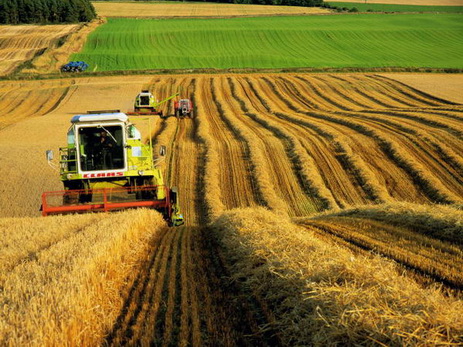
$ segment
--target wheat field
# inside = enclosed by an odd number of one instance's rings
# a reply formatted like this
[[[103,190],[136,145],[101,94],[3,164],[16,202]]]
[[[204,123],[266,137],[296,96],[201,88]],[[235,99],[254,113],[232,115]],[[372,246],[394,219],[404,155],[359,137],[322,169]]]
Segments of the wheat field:
[[[463,107],[456,99],[436,96],[392,75],[362,74],[213,74],[209,75],[165,75],[123,76],[18,82],[0,81],[0,91],[9,95],[0,99],[0,109],[17,108],[29,94],[39,102],[51,94],[56,100],[23,117],[10,116],[0,132],[0,231],[10,236],[15,229],[26,231],[2,242],[0,265],[9,272],[0,279],[12,286],[9,295],[17,295],[19,308],[0,329],[12,332],[4,338],[6,342],[51,343],[45,336],[77,343],[183,345],[295,345],[307,341],[320,345],[341,343],[430,345],[462,343],[461,298],[462,241],[463,161]],[[168,184],[179,187],[181,208],[187,225],[176,229],[164,228],[157,215],[148,211],[42,218],[38,217],[41,192],[62,189],[56,172],[46,164],[44,151],[63,145],[71,116],[91,110],[106,109],[131,110],[133,99],[141,89],[151,89],[159,100],[177,91],[195,103],[195,118],[133,118],[147,140],[150,135],[155,146],[166,145],[169,153],[162,164]],[[85,254],[107,248],[109,257],[116,256],[132,241],[144,245],[129,263],[138,265],[110,272],[128,281],[98,281],[115,296],[98,299],[108,316],[96,325],[104,311],[97,310],[90,320],[74,325],[80,314],[97,302],[93,295],[100,295],[91,271],[77,278],[93,278],[85,291],[81,281],[67,284],[77,289],[62,300],[76,305],[57,306],[42,327],[32,318],[44,313],[43,300],[32,307],[25,307],[24,288],[17,278],[57,266],[46,262],[52,254],[79,246],[83,256],[69,264],[70,274],[56,270],[57,292],[66,290],[66,278],[76,271]],[[46,275],[30,286],[37,297],[40,290],[53,293]],[[162,105],[163,114],[173,115],[173,102]],[[117,246],[109,247],[112,234],[119,234]],[[58,328],[57,317],[71,317]],[[68,264],[69,257],[61,253],[61,264]],[[25,319],[29,323],[22,327],[14,323]],[[3,292],[0,303],[10,300]]]
[[[188,17],[234,17],[257,16],[280,15],[292,15],[323,14],[330,13],[328,9],[290,6],[257,5],[243,4],[207,3],[179,3],[175,2],[165,3],[161,2],[151,3],[135,3],[123,2],[119,3],[97,2],[92,2],[99,16],[110,17],[131,17],[140,18],[144,17],[163,18]]]
[[[40,55],[48,49],[57,45],[59,40],[78,30],[79,25],[73,24],[68,25],[22,25],[12,26],[4,25],[0,26],[0,55],[2,58],[0,62],[0,76],[7,75],[11,73],[22,64],[32,59],[37,55]]]

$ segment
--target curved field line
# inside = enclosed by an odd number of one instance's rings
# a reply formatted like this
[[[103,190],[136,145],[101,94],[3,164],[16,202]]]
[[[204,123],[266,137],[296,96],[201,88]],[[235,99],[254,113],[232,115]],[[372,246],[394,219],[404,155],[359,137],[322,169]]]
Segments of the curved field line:
[[[340,240],[342,244],[356,251],[373,251],[394,260],[407,268],[415,271],[420,275],[432,278],[434,281],[441,282],[452,288],[463,288],[463,277],[459,270],[463,264],[462,249],[449,243],[434,239],[403,229],[378,222],[359,220],[352,218],[330,218],[326,220],[305,221],[302,225],[319,233],[324,233],[334,240]]]
[[[340,84],[345,85],[346,90],[352,90],[355,94],[355,99],[360,102],[366,105],[368,109],[373,109],[384,108],[389,109],[394,108],[400,108],[406,106],[402,103],[397,101],[398,100],[391,99],[381,93],[375,88],[368,84],[360,83],[350,75],[342,75],[342,77],[338,75],[330,75],[326,76],[320,76],[328,83],[334,82],[336,84]]]
[[[357,110],[361,110],[371,108],[371,104],[370,100],[363,100],[360,98],[358,98],[358,94],[353,93],[349,85],[345,83],[339,83],[339,81],[334,81],[329,78],[331,76],[311,76],[311,79],[317,81],[318,85],[324,90],[326,94],[332,95],[332,97],[336,102],[340,104],[345,105],[350,109]]]
[[[42,26],[38,25],[0,26],[0,55],[3,58],[0,64],[0,75],[6,75],[12,72],[23,63],[31,59],[36,55],[54,44],[59,39],[77,30],[79,25],[73,24],[68,25],[46,25]]]
[[[456,167],[456,171],[451,168],[446,168],[455,179],[461,179],[461,162],[463,159],[459,153],[463,153],[463,137],[458,129],[450,129],[443,124],[425,120],[418,117],[409,117],[403,114],[399,115],[388,113],[385,115],[395,117],[386,119],[384,117],[370,116],[373,112],[363,113],[354,115],[352,114],[348,115],[366,119],[370,119],[379,124],[383,123],[391,127],[395,127],[397,131],[421,148],[427,147],[429,145],[433,147],[442,160],[438,161],[445,166],[449,165]],[[379,116],[384,115],[382,112]],[[420,145],[417,143],[425,143]]]
[[[326,199],[334,208],[337,204],[342,207],[349,204],[364,203],[368,201],[360,194],[356,195],[357,189],[351,182],[336,155],[337,150],[331,143],[332,137],[318,128],[301,127],[301,125],[308,125],[302,122],[294,124],[289,116],[280,113],[276,115],[272,112],[259,112],[255,105],[255,101],[251,104],[249,100],[261,100],[270,111],[274,99],[263,100],[250,80],[244,81],[237,78],[238,86],[235,92],[242,102],[247,101],[252,105],[252,109],[242,109],[254,120],[262,126],[267,127],[277,133],[281,133],[288,138],[293,148],[290,149],[290,156],[294,157],[296,167],[300,172],[303,182],[307,181],[308,188],[312,187],[321,194],[321,199]]]
[[[231,123],[249,144],[253,161],[256,166],[256,171],[260,181],[261,187],[265,187],[268,192],[272,190],[278,195],[271,200],[267,199],[269,206],[275,206],[282,205],[281,202],[285,201],[289,208],[288,212],[292,215],[296,215],[305,214],[314,210],[316,203],[299,185],[297,176],[294,172],[293,165],[288,157],[286,147],[287,140],[281,137],[281,133],[276,135],[270,131],[260,126],[256,127],[255,123],[247,117],[242,117],[239,104],[236,100],[229,99],[230,103],[223,106],[230,109],[230,113],[229,118]],[[283,211],[281,206],[276,209]],[[268,174],[273,174],[273,177]]]
[[[219,152],[217,148],[217,144],[212,140],[210,125],[204,115],[208,114],[209,110],[214,109],[210,88],[210,82],[202,78],[197,82],[197,89],[194,95],[195,102],[195,110],[198,122],[198,138],[205,148],[204,153],[204,184],[202,188],[204,197],[204,203],[206,211],[206,219],[211,222],[215,216],[216,218],[220,212],[224,210],[220,180],[219,162]]]
[[[217,79],[210,79],[210,90],[205,96],[213,101],[215,105],[214,109],[208,109],[207,118],[220,155],[219,159],[220,171],[220,178],[222,193],[222,197],[224,204],[227,209],[243,207],[257,206],[261,200],[255,184],[256,178],[252,171],[251,162],[249,161],[250,151],[248,144],[240,139],[239,133],[233,127],[223,108],[224,103],[217,100],[219,99],[227,102],[228,94],[219,94],[217,90],[223,90],[223,86],[217,87]]]
[[[405,148],[398,146],[394,141],[390,142],[388,138],[381,135],[387,127],[375,127],[374,131],[368,126],[361,124],[354,119],[344,117],[342,114],[324,114],[320,113],[316,114],[312,112],[305,112],[306,115],[331,122],[331,123],[345,126],[366,136],[371,138],[380,145],[380,149],[384,154],[395,162],[395,165],[406,171],[419,187],[422,187],[424,192],[433,200],[442,201],[448,201],[456,196],[450,192],[444,186],[424,169],[414,158],[410,156]],[[388,131],[392,136],[398,136],[391,131]],[[360,149],[358,153],[363,152]]]
[[[321,135],[330,140],[332,149],[329,151],[334,154],[341,165],[343,169],[350,178],[340,184],[347,187],[350,181],[355,187],[352,191],[351,195],[357,190],[363,190],[364,196],[363,201],[371,200],[374,201],[389,201],[390,197],[386,190],[377,181],[375,177],[359,156],[353,153],[349,144],[340,137],[333,134],[332,129],[325,128],[323,131],[319,125],[313,125],[313,122],[307,122],[307,119],[301,120],[295,117],[298,117],[292,113],[289,117],[287,110],[285,114],[278,112],[273,113],[277,116],[290,122],[294,122],[307,128],[313,128]],[[269,95],[275,94],[275,97],[269,98],[274,102],[277,109],[285,110],[289,109],[297,113],[302,112],[289,101],[293,95],[297,95],[297,101],[305,104],[309,101],[294,88],[290,90],[286,89],[289,99],[283,95],[269,79],[264,78],[265,83],[261,83],[260,86],[264,94]],[[332,172],[326,172],[327,177],[333,176]],[[276,100],[282,101],[278,104]]]
[[[251,113],[246,104],[242,86],[237,89],[234,82],[231,78],[227,78],[231,94],[238,102],[242,111],[247,116],[254,120],[259,125],[270,130],[277,136],[284,138],[288,141],[287,149],[288,155],[292,162],[296,174],[299,180],[299,183],[309,195],[313,195],[316,200],[321,200],[323,206],[319,206],[320,209],[329,208],[334,208],[338,205],[333,195],[326,187],[319,170],[315,168],[315,162],[313,157],[309,155],[301,140],[294,136],[289,130],[289,125],[283,126],[273,121],[267,113]]]
[[[368,77],[378,79],[383,81],[393,86],[400,86],[400,90],[405,92],[409,95],[416,95],[414,97],[418,98],[418,97],[431,103],[433,102],[439,106],[446,105],[458,105],[460,104],[441,98],[437,97],[428,93],[424,92],[405,83],[380,75],[376,74]]]
[[[443,161],[433,147],[423,140],[418,136],[408,135],[401,124],[399,127],[400,131],[391,122],[387,123],[378,119],[362,118],[358,117],[354,114],[350,114],[350,121],[354,124],[358,124],[368,129],[373,129],[379,137],[386,141],[396,148],[400,148],[400,155],[402,159],[409,161],[422,178],[422,180],[427,182],[444,195],[452,199],[461,200],[463,196],[462,174]]]
[[[273,180],[269,176],[270,171],[266,160],[262,143],[252,135],[249,128],[244,125],[238,118],[240,113],[237,114],[228,104],[224,104],[218,103],[216,94],[220,91],[214,86],[214,79],[212,79],[210,84],[211,90],[211,95],[218,109],[221,108],[223,119],[225,119],[228,125],[232,130],[246,145],[249,150],[249,158],[252,163],[253,176],[256,177],[256,183],[260,195],[267,206],[277,211],[286,212],[286,206],[281,202],[280,198],[277,194],[275,189]]]
[[[390,161],[381,148],[375,143],[376,141],[367,134],[360,132],[354,127],[349,127],[348,121],[339,121],[333,122],[334,118],[328,114],[303,111],[293,104],[291,95],[283,96],[275,87],[271,88],[267,88],[261,82],[261,88],[264,88],[266,95],[277,93],[271,99],[282,99],[286,112],[288,107],[295,111],[294,116],[298,115],[304,120],[314,124],[319,127],[326,129],[327,132],[334,133],[342,144],[347,155],[355,154],[355,164],[364,180],[368,182],[367,189],[373,189],[380,198],[387,201],[389,195],[398,200],[411,201],[425,201],[427,200],[408,177],[396,164]],[[272,86],[271,81],[267,80],[265,84]]]
[[[405,95],[401,94],[394,86],[389,85],[373,78],[367,78],[367,75],[357,76],[355,75],[351,77],[354,83],[360,84],[364,84],[374,90],[374,94],[376,94],[378,99],[389,100],[388,102],[394,104],[395,102],[395,106],[399,108],[424,107],[430,107],[429,103],[423,102],[419,99],[414,98],[413,96]]]
[[[51,112],[56,109],[63,100],[67,97],[74,82],[73,80],[68,80],[49,83],[35,82],[30,83],[36,87],[28,90],[20,86],[15,88],[15,83],[9,83],[5,84],[6,88],[4,93],[0,91],[0,129],[23,120],[32,116],[40,116]]]

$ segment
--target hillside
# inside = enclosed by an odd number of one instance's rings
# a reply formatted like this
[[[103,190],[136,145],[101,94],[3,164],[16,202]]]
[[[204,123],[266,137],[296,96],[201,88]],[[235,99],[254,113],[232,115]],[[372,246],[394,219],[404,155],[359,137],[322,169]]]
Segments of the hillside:
[[[81,52],[73,55],[71,59],[87,61],[93,71],[214,68],[218,69],[239,68],[287,68],[307,67],[330,68],[348,67],[353,68],[394,67],[411,68],[421,67],[436,68],[462,68],[460,53],[463,48],[460,38],[462,27],[460,16],[453,14],[416,14],[387,16],[372,14],[351,16],[318,16],[206,19],[172,19],[160,20],[113,18],[89,35],[87,43]]]

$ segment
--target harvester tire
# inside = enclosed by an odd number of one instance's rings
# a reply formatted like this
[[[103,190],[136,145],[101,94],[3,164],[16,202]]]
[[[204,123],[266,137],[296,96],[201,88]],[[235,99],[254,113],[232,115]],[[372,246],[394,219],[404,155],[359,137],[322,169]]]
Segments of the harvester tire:
[[[79,194],[75,192],[65,192],[63,196],[63,205],[73,205],[78,203],[80,199]]]

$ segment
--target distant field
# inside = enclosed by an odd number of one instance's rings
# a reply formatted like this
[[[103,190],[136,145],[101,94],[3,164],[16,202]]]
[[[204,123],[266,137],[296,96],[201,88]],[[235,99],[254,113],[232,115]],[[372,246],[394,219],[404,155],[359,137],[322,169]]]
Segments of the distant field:
[[[404,0],[352,0],[349,2],[359,3],[380,4],[406,5],[430,6],[463,6],[463,0],[408,0],[410,1]],[[332,0],[328,2],[345,2],[342,0]]]
[[[221,17],[244,16],[278,15],[287,14],[306,14],[329,13],[330,11],[325,9],[310,7],[282,6],[257,5],[239,4],[209,3],[203,3],[161,2],[140,3],[128,2],[92,2],[99,16],[112,17]]]
[[[332,16],[212,19],[145,20],[115,18],[92,33],[82,51],[72,56],[74,60],[83,60],[91,64],[90,69],[99,71],[141,69],[238,68],[333,67],[412,67],[463,68],[461,54],[463,47],[461,36],[463,25],[460,15],[450,14],[393,15],[395,16],[372,15]]]
[[[12,72],[22,64],[52,46],[56,46],[59,40],[77,30],[80,25],[71,24],[68,25],[0,25],[0,75],[6,75]]]
[[[374,12],[432,12],[459,13],[463,12],[463,3],[459,6],[431,6],[413,5],[391,4],[368,3],[362,2],[363,3],[351,2],[331,2],[327,2],[334,6],[341,7],[345,7],[350,9],[354,7],[356,8],[361,12],[373,11]]]

